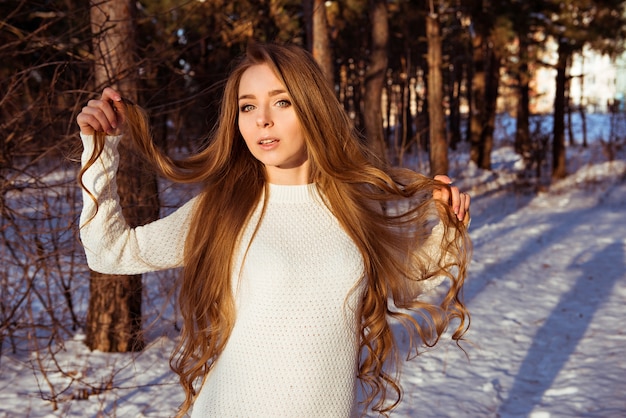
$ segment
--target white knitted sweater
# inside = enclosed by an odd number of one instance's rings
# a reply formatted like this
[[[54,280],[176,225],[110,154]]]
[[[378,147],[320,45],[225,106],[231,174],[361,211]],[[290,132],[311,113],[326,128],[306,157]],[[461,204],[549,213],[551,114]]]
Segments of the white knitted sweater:
[[[243,255],[259,218],[259,207],[244,231],[237,253],[233,281],[237,312],[235,326],[224,350],[206,379],[194,405],[192,417],[349,417],[354,411],[358,355],[358,305],[363,289],[363,260],[357,248],[322,201],[314,185],[294,186],[269,185],[269,199],[261,225],[244,259]],[[181,266],[184,243],[194,205],[194,199],[170,215],[147,225],[131,229],[124,221],[118,201],[115,178],[119,158],[117,152],[118,137],[107,137],[107,144],[100,159],[83,177],[84,185],[97,197],[99,208],[93,220],[95,205],[86,192],[81,217],[81,236],[89,266],[96,271],[113,274],[136,274],[155,270]],[[93,150],[92,136],[81,136],[84,146],[83,165]]]

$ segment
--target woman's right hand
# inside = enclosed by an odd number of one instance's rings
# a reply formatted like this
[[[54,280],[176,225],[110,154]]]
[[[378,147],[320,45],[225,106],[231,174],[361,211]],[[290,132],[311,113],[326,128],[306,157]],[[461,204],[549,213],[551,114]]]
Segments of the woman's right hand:
[[[449,185],[449,189],[443,188],[436,190],[433,194],[434,198],[449,204],[457,218],[467,227],[470,222],[470,204],[471,198],[469,194],[460,191],[456,186],[452,186],[452,181],[447,175],[436,175],[434,179],[443,183]]]
[[[95,132],[104,132],[110,135],[117,135],[121,132],[125,122],[124,113],[124,106],[121,95],[114,89],[108,87],[104,89],[100,99],[91,99],[78,115],[76,119],[82,134],[91,135]]]

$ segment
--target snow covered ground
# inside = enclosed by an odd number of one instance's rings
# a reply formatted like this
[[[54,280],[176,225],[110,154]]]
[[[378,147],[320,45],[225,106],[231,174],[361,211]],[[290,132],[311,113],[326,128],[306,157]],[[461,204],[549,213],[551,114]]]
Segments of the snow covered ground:
[[[464,293],[472,318],[465,354],[446,341],[404,365],[402,377],[405,399],[391,417],[626,417],[626,259],[626,150],[621,149],[614,161],[608,161],[597,138],[606,138],[606,123],[593,124],[590,148],[572,147],[568,148],[569,177],[548,187],[532,188],[516,180],[522,164],[509,145],[510,125],[500,125],[499,144],[493,154],[494,171],[486,172],[468,167],[466,152],[457,153],[453,173],[457,184],[473,196],[471,233],[474,243],[474,258]],[[67,387],[54,411],[51,403],[41,398],[50,394],[50,387],[39,373],[36,354],[26,357],[3,355],[0,367],[0,417],[171,417],[184,396],[168,364],[174,336],[170,300],[147,303],[149,312],[166,311],[164,317],[149,325],[150,346],[141,354],[92,354],[82,345],[80,333],[55,356],[65,374],[55,372],[47,375],[58,392]],[[173,279],[171,273],[145,279],[156,295]],[[91,388],[78,380],[92,382]]]
[[[473,263],[465,294],[472,316],[472,325],[468,336],[473,344],[468,350],[469,361],[452,346],[439,347],[419,358],[405,370],[404,384],[407,395],[397,416],[436,417],[609,417],[626,416],[626,349],[626,333],[624,329],[626,293],[626,226],[622,219],[622,209],[626,203],[626,165],[624,160],[581,168],[577,174],[557,185],[550,191],[534,195],[509,190],[478,194],[473,202],[472,236],[475,247]]]

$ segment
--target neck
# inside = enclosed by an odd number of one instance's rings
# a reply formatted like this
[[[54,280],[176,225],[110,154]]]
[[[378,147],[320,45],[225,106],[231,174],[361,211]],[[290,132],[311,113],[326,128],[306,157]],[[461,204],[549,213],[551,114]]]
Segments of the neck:
[[[302,166],[291,168],[270,167],[266,167],[266,178],[269,183],[279,185],[305,185],[311,183],[310,178],[310,171],[307,163]]]

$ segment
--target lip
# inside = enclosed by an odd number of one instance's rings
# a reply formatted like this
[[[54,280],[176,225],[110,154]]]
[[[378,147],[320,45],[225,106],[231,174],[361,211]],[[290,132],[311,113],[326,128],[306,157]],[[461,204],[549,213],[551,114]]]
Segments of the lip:
[[[275,148],[278,144],[280,141],[279,139],[272,137],[265,137],[267,138],[262,138],[257,141],[257,143],[261,148],[265,150],[269,150]]]

